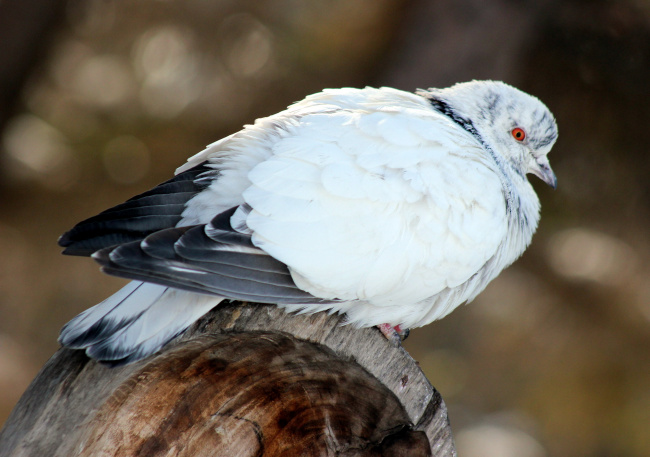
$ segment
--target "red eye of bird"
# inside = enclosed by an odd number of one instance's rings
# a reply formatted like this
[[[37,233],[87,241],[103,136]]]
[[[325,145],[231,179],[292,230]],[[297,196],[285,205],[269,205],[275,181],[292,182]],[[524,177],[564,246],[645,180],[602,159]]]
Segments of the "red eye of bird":
[[[521,128],[517,127],[512,130],[511,133],[514,139],[520,142],[522,142],[526,137],[526,132]]]

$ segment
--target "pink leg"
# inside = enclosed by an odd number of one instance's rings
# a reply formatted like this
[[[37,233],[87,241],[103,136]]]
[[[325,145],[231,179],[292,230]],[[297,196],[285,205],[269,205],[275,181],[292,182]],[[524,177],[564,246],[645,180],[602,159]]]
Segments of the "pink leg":
[[[407,338],[409,333],[409,329],[402,329],[400,325],[394,326],[387,324],[381,324],[376,326],[381,332],[388,340],[396,343],[400,343]]]

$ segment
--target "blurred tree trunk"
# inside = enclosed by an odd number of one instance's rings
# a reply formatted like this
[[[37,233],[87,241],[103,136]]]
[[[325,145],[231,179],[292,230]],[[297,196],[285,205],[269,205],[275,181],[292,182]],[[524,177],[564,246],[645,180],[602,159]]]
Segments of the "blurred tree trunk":
[[[67,2],[63,0],[22,0],[20,1],[0,1],[0,66],[1,70],[0,75],[0,132],[12,114],[19,99],[20,94],[29,74],[49,48],[52,42],[52,33],[56,28],[63,16]]]
[[[562,3],[557,0],[495,0],[487,2],[482,0],[458,0],[451,2],[413,0],[407,3],[407,7],[401,21],[399,40],[393,40],[393,50],[386,53],[384,66],[379,73],[378,84],[409,90],[426,85],[430,87],[446,87],[459,82],[475,79],[498,79],[517,85],[522,66],[528,54],[528,49],[547,15],[552,14],[554,5]]]
[[[17,404],[0,435],[0,457],[37,455],[58,456],[266,456],[456,456],[444,402],[405,350],[388,342],[376,329],[358,329],[340,325],[341,318],[320,313],[312,316],[288,314],[274,306],[241,304],[218,306],[157,355],[125,367],[109,368],[88,359],[82,351],[61,349],[51,358]]]

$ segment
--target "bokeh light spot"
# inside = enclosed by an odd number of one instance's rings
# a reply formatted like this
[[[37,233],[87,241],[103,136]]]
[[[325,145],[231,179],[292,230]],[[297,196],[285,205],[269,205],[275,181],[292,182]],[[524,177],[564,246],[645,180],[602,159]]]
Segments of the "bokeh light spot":
[[[90,57],[81,62],[73,82],[73,87],[77,96],[83,101],[101,107],[109,107],[126,101],[133,90],[134,83],[130,68],[126,60],[116,56],[103,55]]]
[[[574,228],[559,232],[553,236],[549,245],[548,256],[551,267],[560,275],[573,279],[597,281],[607,284],[617,284],[631,275],[638,263],[637,256],[631,246],[611,236],[591,230],[580,228]]]
[[[58,130],[37,117],[29,114],[23,114],[11,120],[4,133],[3,145],[10,160],[7,164],[13,168],[11,176],[18,179],[32,179],[39,180],[43,184],[54,189],[65,187],[77,177],[78,167],[71,149],[65,136]]]
[[[271,59],[273,48],[273,33],[258,20],[248,14],[241,13],[227,17],[220,26],[219,34],[222,38],[225,64],[232,73],[237,76],[250,77],[260,72]]]
[[[200,56],[194,46],[192,35],[189,31],[176,27],[168,26],[152,28],[143,33],[137,41],[133,49],[133,60],[137,75],[142,84],[140,98],[142,104],[149,114],[162,118],[171,118],[176,116],[190,103],[198,97],[202,90],[202,86],[198,77]]]
[[[490,424],[486,424],[468,428],[461,430],[456,436],[456,444],[458,455],[465,457],[544,457],[547,455],[545,451],[538,441],[527,433],[513,428]]]

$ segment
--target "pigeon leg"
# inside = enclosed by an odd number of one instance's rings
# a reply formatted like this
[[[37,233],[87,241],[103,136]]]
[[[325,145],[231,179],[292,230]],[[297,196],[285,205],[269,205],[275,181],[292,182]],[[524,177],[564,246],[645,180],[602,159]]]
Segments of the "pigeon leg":
[[[404,329],[399,325],[394,326],[387,324],[382,324],[376,326],[381,332],[389,341],[394,342],[397,346],[409,336],[410,330],[408,329]]]

